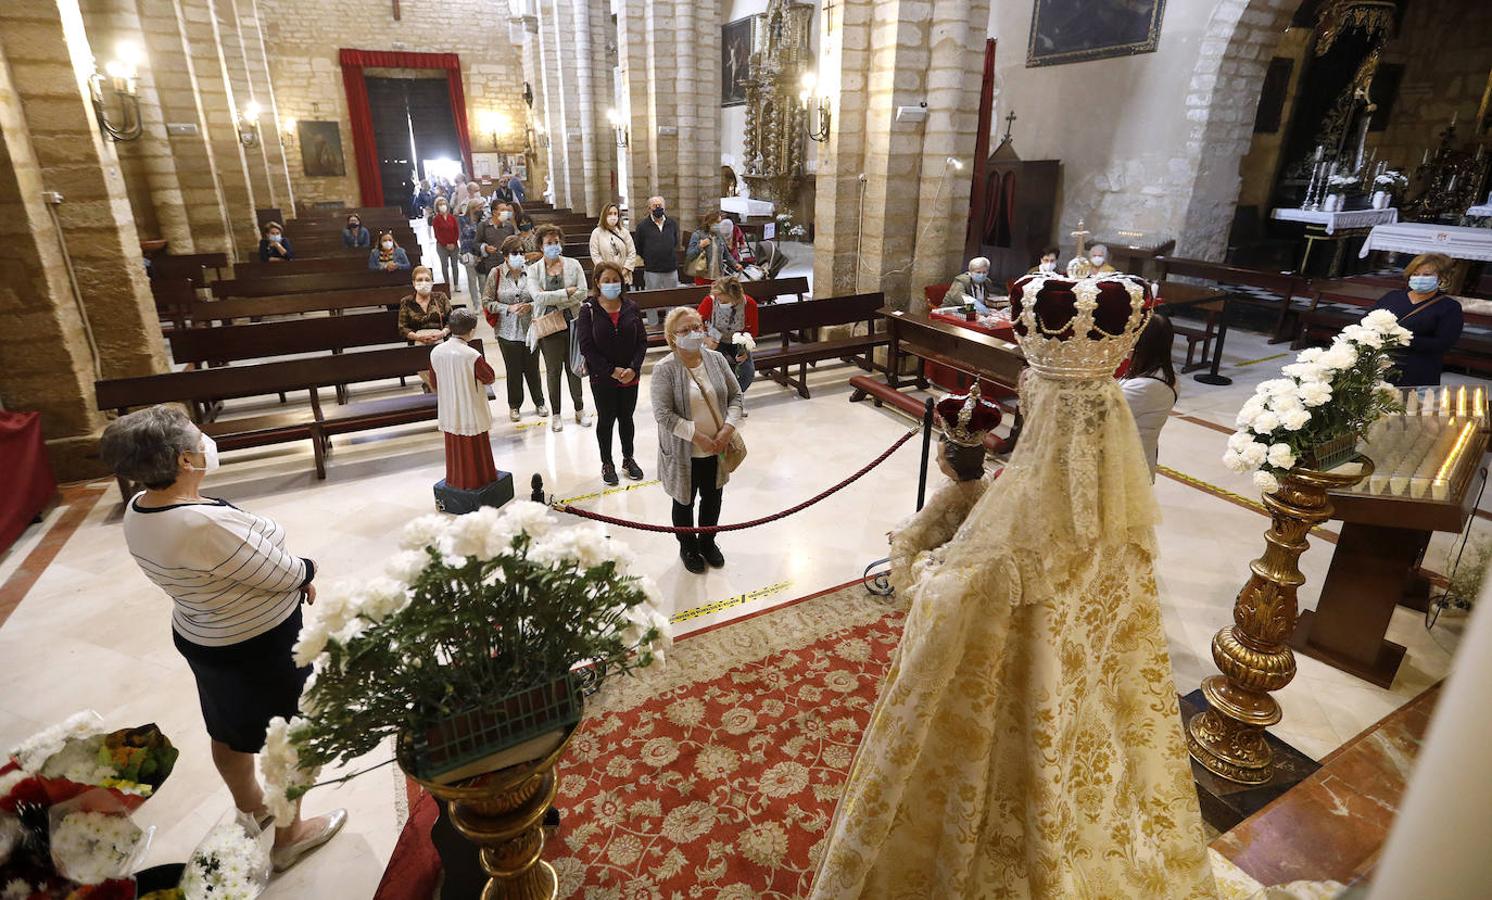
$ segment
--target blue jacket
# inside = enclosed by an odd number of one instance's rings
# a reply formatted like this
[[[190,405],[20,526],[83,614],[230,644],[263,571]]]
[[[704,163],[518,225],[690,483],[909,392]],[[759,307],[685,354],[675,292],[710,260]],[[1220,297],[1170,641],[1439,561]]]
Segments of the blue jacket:
[[[396,246],[393,252],[394,256],[394,261],[398,269],[407,270],[411,268],[410,262],[404,249]],[[382,267],[379,260],[379,249],[373,249],[370,253],[368,268],[373,271],[381,271]]]
[[[471,254],[475,256],[479,255],[476,240],[480,227],[483,223],[485,216],[474,222],[469,216],[458,216],[459,234],[459,248],[461,252]]]
[[[360,225],[355,232],[345,227],[342,233],[342,237],[345,246],[350,248],[361,247],[369,247],[371,244],[371,238],[370,233],[366,227]]]

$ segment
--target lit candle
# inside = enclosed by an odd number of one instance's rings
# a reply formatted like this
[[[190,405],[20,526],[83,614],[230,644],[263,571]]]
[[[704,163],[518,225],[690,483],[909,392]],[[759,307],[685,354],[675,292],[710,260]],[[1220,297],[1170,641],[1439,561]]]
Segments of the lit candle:
[[[1418,392],[1412,390],[1407,392],[1407,397],[1405,401],[1405,416],[1415,416],[1419,415],[1420,407],[1419,396]]]
[[[1484,419],[1486,414],[1485,405],[1484,388],[1479,385],[1474,388],[1473,399],[1472,414],[1474,418],[1480,419]]]
[[[1318,162],[1322,160],[1324,153],[1324,145],[1318,145],[1315,151],[1314,159]]]
[[[1422,166],[1428,164],[1429,156],[1429,151],[1427,147],[1423,152],[1421,164]]]
[[[1440,398],[1439,409],[1441,415],[1448,416],[1451,414],[1451,400],[1450,389],[1447,387],[1443,387],[1440,392]],[[1433,388],[1429,390],[1433,391]]]
[[[1456,415],[1464,418],[1467,414],[1467,404],[1468,400],[1466,387],[1463,383],[1457,391],[1456,402]]]

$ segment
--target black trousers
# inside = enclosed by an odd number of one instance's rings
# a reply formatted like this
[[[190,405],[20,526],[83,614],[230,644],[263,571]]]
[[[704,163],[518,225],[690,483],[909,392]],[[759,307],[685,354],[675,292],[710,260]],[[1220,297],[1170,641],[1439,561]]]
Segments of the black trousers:
[[[545,403],[540,373],[540,355],[538,351],[530,351],[525,341],[516,341],[498,338],[499,348],[505,365],[507,401],[510,408],[516,410],[522,406],[524,399],[524,387],[525,381],[536,406],[543,407]]]
[[[613,428],[618,431],[623,459],[631,459],[634,455],[634,426],[633,417],[640,390],[640,385],[624,387],[608,376],[591,379],[592,392],[597,412],[596,433],[602,463],[613,464],[612,441]]]
[[[715,487],[719,461],[718,454],[705,457],[691,459],[691,495],[689,504],[682,504],[676,501],[672,505],[672,521],[675,526],[686,527],[693,526],[693,500],[698,497],[699,505],[698,526],[713,526],[718,524],[722,505],[723,489]],[[715,545],[715,535],[680,534],[676,535],[682,548],[693,549]]]

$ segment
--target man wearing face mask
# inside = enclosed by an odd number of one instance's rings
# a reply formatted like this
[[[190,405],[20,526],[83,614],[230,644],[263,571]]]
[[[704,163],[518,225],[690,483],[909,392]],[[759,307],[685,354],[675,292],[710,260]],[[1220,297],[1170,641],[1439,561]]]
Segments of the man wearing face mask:
[[[638,224],[634,237],[635,251],[642,257],[644,272],[644,289],[649,290],[678,287],[678,265],[677,254],[680,244],[680,234],[677,221],[667,215],[663,198],[655,195],[648,200],[648,217]]]
[[[1037,265],[1028,270],[1027,275],[1035,274],[1055,275],[1057,271],[1057,262],[1061,251],[1056,247],[1048,247],[1042,251]]]
[[[292,652],[302,625],[301,604],[315,601],[316,564],[286,551],[286,530],[276,522],[199,493],[204,479],[218,468],[217,446],[178,407],[161,405],[122,416],[106,428],[99,445],[104,462],[122,479],[145,487],[128,500],[122,528],[127,547],[145,575],[172,598],[172,641],[194,677],[214,763],[239,813],[266,825],[270,817],[256,775],[256,759],[272,717],[293,718],[311,666],[297,667]],[[276,825],[272,862],[276,872],[284,870],[332,838],[347,821],[345,809],[315,819],[301,820],[298,809],[294,820]]]
[[[1089,250],[1089,258],[1093,269],[1092,274],[1096,275],[1114,273],[1118,271],[1109,261],[1109,253],[1107,246],[1103,244],[1096,244]]]
[[[1004,305],[1003,298],[994,297],[990,289],[989,275],[990,261],[983,257],[977,257],[970,260],[967,271],[955,277],[943,300],[942,309],[963,309],[971,299],[977,313],[990,314],[997,308]]]

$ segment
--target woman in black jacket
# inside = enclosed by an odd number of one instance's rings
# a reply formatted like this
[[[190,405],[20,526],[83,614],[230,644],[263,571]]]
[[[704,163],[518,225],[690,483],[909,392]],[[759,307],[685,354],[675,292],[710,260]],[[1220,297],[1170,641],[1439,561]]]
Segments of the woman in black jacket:
[[[581,307],[576,325],[581,353],[584,359],[598,413],[596,433],[602,462],[602,479],[608,485],[618,485],[618,477],[612,454],[612,433],[614,424],[619,433],[623,458],[622,469],[629,479],[640,481],[645,475],[634,459],[634,413],[639,392],[640,372],[647,345],[647,335],[640,311],[635,302],[625,296],[626,280],[622,268],[615,263],[603,262],[594,267],[594,292]]]

